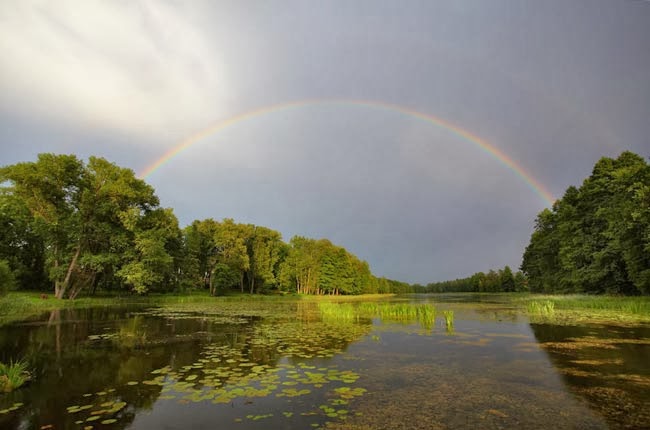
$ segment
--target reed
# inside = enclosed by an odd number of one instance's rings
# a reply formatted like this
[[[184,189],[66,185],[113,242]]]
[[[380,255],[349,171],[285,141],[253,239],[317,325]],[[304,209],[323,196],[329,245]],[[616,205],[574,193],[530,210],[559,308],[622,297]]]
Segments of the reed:
[[[336,303],[322,302],[318,304],[322,317],[327,320],[350,321],[356,321],[362,318],[379,318],[383,321],[406,323],[417,322],[425,328],[432,328],[435,323],[435,307],[429,304],[387,303],[379,303],[367,302],[355,304],[349,303]]]
[[[445,320],[445,324],[448,331],[453,330],[454,322],[454,311],[452,310],[446,310],[442,312]]]
[[[549,317],[555,315],[555,302],[548,300],[542,301],[535,301],[529,302],[527,306],[527,310],[529,315],[536,316]]]
[[[344,322],[357,320],[359,316],[352,304],[348,303],[339,303],[321,302],[317,304],[324,320],[331,321],[344,321]]]

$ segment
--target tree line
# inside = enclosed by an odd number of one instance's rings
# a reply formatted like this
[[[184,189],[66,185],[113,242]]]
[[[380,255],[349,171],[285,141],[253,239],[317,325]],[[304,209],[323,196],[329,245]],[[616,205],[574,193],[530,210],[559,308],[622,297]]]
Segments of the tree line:
[[[410,284],[373,276],[367,262],[325,239],[313,239],[297,236],[285,244],[280,233],[267,227],[237,223],[231,219],[217,221],[213,219],[197,220],[181,229],[172,209],[161,207],[153,188],[135,175],[132,170],[120,167],[102,158],[90,157],[86,164],[74,155],[39,154],[36,162],[24,162],[0,168],[0,287],[52,291],[57,298],[76,298],[81,292],[126,291],[142,294],[150,292],[181,292],[190,289],[205,289],[216,295],[232,291],[263,293],[278,291],[305,294],[403,293],[412,291]]]
[[[513,274],[512,269],[507,265],[502,269],[496,270],[490,270],[486,273],[482,272],[477,272],[469,277],[451,280],[430,283],[425,286],[414,286],[414,291],[420,293],[471,292],[487,292],[491,293],[498,292],[523,292],[528,291],[528,281],[523,272],[519,271]]]

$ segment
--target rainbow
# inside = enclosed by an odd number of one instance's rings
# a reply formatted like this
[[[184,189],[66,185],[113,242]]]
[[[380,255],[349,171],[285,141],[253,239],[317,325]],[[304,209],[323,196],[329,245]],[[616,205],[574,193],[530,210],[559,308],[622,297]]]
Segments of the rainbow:
[[[551,207],[555,199],[545,186],[538,181],[522,167],[499,149],[478,136],[443,119],[430,114],[424,113],[402,106],[384,102],[361,100],[335,99],[316,99],[314,100],[301,100],[272,105],[239,114],[220,121],[186,138],[177,144],[143,170],[139,175],[140,179],[145,179],[178,155],[202,140],[234,124],[260,116],[286,110],[297,109],[302,107],[318,105],[334,105],[355,106],[382,110],[392,112],[396,112],[428,123],[446,130],[477,147],[513,172],[519,177],[538,195]]]

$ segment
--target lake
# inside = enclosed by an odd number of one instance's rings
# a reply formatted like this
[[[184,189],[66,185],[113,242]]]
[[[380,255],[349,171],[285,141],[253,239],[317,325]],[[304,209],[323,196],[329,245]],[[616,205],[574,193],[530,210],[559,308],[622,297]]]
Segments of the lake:
[[[0,361],[27,360],[34,380],[12,393],[0,394],[0,429],[319,429],[521,429],[565,429],[650,428],[650,325],[561,325],[531,321],[523,311],[505,301],[491,301],[484,296],[414,295],[375,301],[332,302],[311,300],[238,300],[156,307],[130,306],[61,310],[0,328]]]

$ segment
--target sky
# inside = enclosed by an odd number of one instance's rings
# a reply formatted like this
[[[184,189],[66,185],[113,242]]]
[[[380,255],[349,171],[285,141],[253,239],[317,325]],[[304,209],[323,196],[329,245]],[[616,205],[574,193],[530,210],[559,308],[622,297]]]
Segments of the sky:
[[[287,242],[294,235],[329,239],[368,262],[374,274],[417,284],[452,279],[509,265],[517,269],[534,227],[535,216],[571,185],[580,185],[600,157],[616,157],[625,149],[650,157],[650,2],[635,0],[352,1],[75,1],[0,1],[0,165],[33,160],[42,152],[100,156],[133,170],[155,188],[163,207],[173,207],[182,228],[196,219],[227,218],[277,229]],[[181,145],[186,147],[156,168],[150,168]]]

